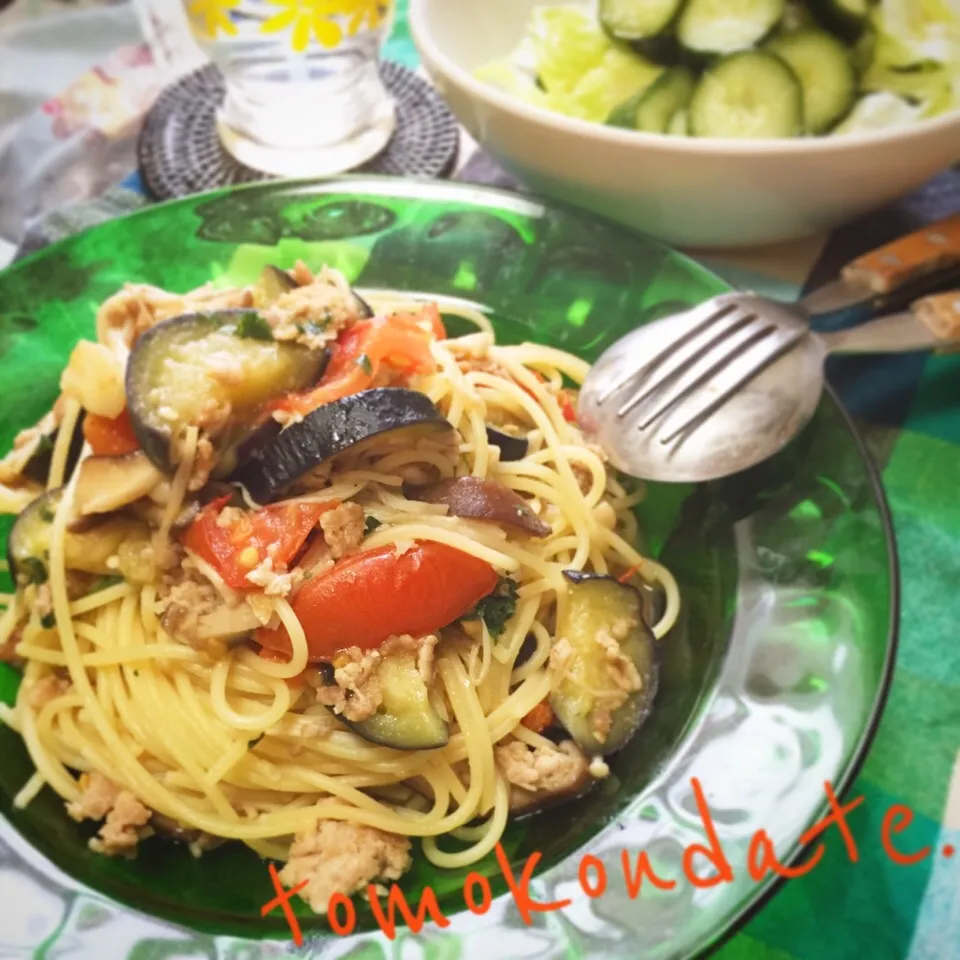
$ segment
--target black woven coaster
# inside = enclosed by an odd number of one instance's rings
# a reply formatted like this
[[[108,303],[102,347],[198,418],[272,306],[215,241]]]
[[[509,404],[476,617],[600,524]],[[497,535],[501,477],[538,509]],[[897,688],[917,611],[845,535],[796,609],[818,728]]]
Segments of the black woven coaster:
[[[145,187],[153,199],[164,200],[189,195],[229,185],[273,178],[238,163],[221,145],[216,128],[216,112],[224,97],[222,75],[210,64],[180,79],[161,94],[144,122],[137,146],[138,164]],[[396,102],[397,124],[395,132],[383,152],[356,170],[364,172],[406,176],[437,177],[448,176],[455,168],[459,143],[459,127],[453,114],[430,84],[407,68],[393,61],[381,62],[382,79]]]

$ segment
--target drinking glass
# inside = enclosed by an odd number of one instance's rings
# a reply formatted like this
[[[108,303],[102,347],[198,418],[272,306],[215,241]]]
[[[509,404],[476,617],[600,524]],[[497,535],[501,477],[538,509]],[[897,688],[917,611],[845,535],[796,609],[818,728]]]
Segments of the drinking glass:
[[[199,45],[222,72],[227,92],[216,120],[222,145],[241,163],[263,172],[285,176],[322,176],[350,170],[373,157],[384,148],[395,128],[395,107],[379,73],[379,55],[393,22],[395,0],[182,0],[190,25]]]

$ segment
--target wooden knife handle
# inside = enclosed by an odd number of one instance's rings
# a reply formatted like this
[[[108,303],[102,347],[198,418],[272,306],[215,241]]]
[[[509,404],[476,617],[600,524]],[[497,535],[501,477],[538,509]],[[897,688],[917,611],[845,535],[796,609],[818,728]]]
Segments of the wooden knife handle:
[[[956,214],[858,258],[842,270],[842,278],[851,283],[864,286],[876,295],[887,294],[920,277],[954,266],[960,266],[960,214]]]
[[[949,343],[960,343],[960,289],[949,292],[929,296],[915,302],[910,309],[914,314],[944,346]]]

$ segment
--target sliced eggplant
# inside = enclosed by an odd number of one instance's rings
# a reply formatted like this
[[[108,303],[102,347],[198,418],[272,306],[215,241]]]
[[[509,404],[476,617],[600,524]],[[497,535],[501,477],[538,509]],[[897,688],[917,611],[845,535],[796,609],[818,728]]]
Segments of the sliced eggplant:
[[[97,456],[89,457],[82,462],[74,496],[75,508],[80,517],[106,513],[120,509],[146,496],[166,478],[141,450],[126,455],[113,457]]]
[[[62,490],[58,489],[41,496],[20,513],[10,533],[8,541],[8,562],[12,573],[18,583],[45,583],[49,577],[49,558],[52,523],[62,495]],[[113,563],[122,549],[132,549],[139,543],[148,544],[150,537],[149,528],[140,522],[125,518],[116,518],[95,525],[66,533],[64,562],[67,569],[104,576],[117,572]]]
[[[449,737],[449,727],[430,702],[428,689],[418,669],[415,658],[410,656],[389,656],[379,663],[376,674],[381,690],[383,701],[376,714],[361,722],[351,722],[339,717],[349,728],[369,742],[402,750],[420,750],[440,748],[447,744]]]
[[[49,549],[51,524],[62,494],[62,490],[55,490],[44,494],[28,505],[18,516],[8,538],[8,563],[11,574],[19,584],[42,584],[48,580]]]
[[[425,394],[401,388],[376,388],[357,393],[319,407],[252,452],[231,478],[235,482],[243,484],[255,501],[265,504],[277,498],[300,478],[325,462],[368,440],[388,434],[396,436],[403,430],[406,441],[413,445],[420,437],[444,433],[453,429]]]
[[[529,449],[529,441],[524,437],[518,437],[503,432],[487,425],[486,432],[488,443],[499,448],[501,462],[512,462],[521,460],[526,457]]]
[[[658,651],[655,640],[643,618],[644,599],[638,590],[609,576],[565,571],[570,586],[556,632],[557,642],[565,641],[572,650],[563,675],[550,700],[554,713],[579,746],[590,755],[608,755],[624,747],[650,713],[658,686]],[[610,670],[609,641],[617,642],[620,652],[635,669],[640,681],[639,689],[628,693],[624,701],[611,710],[606,707],[607,698],[597,695],[609,691],[615,695],[620,688]]]
[[[425,486],[413,487],[409,485],[404,485],[404,494],[409,499],[434,504],[445,504],[452,516],[489,521],[514,528],[533,537],[546,537],[552,532],[551,527],[537,516],[526,501],[510,488],[496,481],[479,477],[465,476],[445,480]]]
[[[261,337],[262,318],[253,310],[225,310],[212,313],[182,315],[156,325],[139,338],[127,364],[126,393],[134,431],[145,453],[163,472],[173,472],[176,466],[175,441],[187,426],[199,426],[221,452],[241,442],[260,425],[262,408],[268,401],[289,392],[306,389],[320,379],[327,354],[290,343],[283,343]]]
[[[262,272],[256,287],[255,300],[259,307],[265,307],[273,304],[280,296],[297,288],[298,285],[288,272],[269,264]],[[357,316],[365,319],[372,318],[374,314],[369,304],[353,291],[351,291],[355,304]]]
[[[269,264],[262,271],[255,290],[255,301],[259,307],[265,307],[271,305],[283,294],[289,292],[298,286],[288,272]]]

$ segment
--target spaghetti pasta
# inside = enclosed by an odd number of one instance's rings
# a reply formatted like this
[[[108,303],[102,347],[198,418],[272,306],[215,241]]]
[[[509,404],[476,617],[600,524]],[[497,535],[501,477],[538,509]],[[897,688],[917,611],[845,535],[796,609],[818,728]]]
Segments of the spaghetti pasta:
[[[321,309],[341,320],[322,346],[334,356],[316,391],[328,391],[353,377],[343,396],[398,385],[430,398],[447,432],[377,436],[315,463],[270,504],[261,503],[244,484],[230,505],[200,469],[209,452],[210,425],[190,422],[176,438],[164,486],[124,507],[150,534],[131,567],[120,550],[105,561],[112,582],[97,583],[93,568],[70,566],[76,494],[90,446],[77,464],[68,464],[69,442],[83,412],[76,400],[65,398],[47,489],[57,494],[41,551],[18,562],[17,589],[0,618],[0,641],[25,663],[17,704],[0,716],[23,736],[36,770],[15,799],[23,807],[47,786],[63,798],[72,817],[105,820],[96,844],[103,853],[133,853],[139,840],[171,823],[203,845],[233,839],[300,870],[300,848],[328,851],[337,844],[387,844],[399,873],[409,862],[409,838],[422,838],[422,854],[441,868],[468,867],[493,849],[513,813],[589,785],[590,754],[576,728],[540,704],[559,706],[560,687],[574,682],[595,744],[617,736],[617,724],[646,682],[622,644],[635,625],[621,617],[595,630],[601,673],[580,673],[559,625],[569,620],[576,577],[631,576],[663,598],[661,615],[647,625],[657,639],[667,635],[679,612],[679,591],[669,571],[639,551],[633,507],[643,498],[608,470],[602,452],[587,445],[571,413],[571,394],[589,369],[583,361],[548,346],[497,344],[490,320],[474,303],[440,298],[443,314],[471,322],[478,332],[446,339],[425,301],[394,292],[360,291],[376,319],[335,310],[353,296],[344,278],[327,268],[314,276],[301,264],[291,273],[290,290],[260,309],[281,346],[290,337],[289,309],[303,329]],[[209,289],[177,298],[151,288],[131,288],[105,304],[97,321],[102,341],[126,362],[142,330],[123,328],[122,317],[170,318],[172,307],[215,309],[258,303],[258,291],[222,291],[211,308]],[[421,349],[416,360],[393,357],[374,340],[353,362],[367,377],[345,366],[349,338],[385,328],[399,316],[389,350]],[[334,881],[313,875],[304,895],[318,911],[334,891],[352,893],[369,875]],[[480,508],[418,495],[420,488],[463,489],[465,479],[481,484]],[[452,600],[417,578],[433,559],[451,589],[469,600],[450,615]],[[369,605],[351,605],[334,587],[376,580]],[[302,392],[292,407],[272,406],[286,433],[304,421]],[[506,459],[496,436],[525,440],[527,455]],[[525,726],[538,709],[555,723],[549,730]],[[144,311],[117,311],[125,296],[146,304]],[[423,626],[434,608],[448,618]],[[407,697],[421,720],[402,714]],[[417,633],[391,625],[417,622]]]

